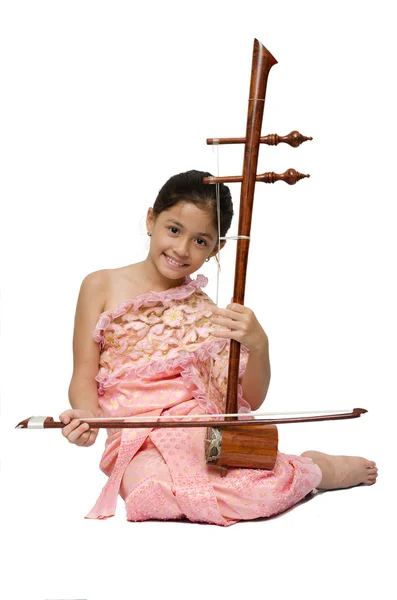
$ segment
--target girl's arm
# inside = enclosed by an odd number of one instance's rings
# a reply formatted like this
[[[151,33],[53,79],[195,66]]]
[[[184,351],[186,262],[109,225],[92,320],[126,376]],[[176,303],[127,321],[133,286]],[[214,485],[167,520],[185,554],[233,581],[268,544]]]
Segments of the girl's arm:
[[[246,369],[241,382],[244,398],[250,405],[252,410],[256,410],[261,406],[265,399],[268,391],[271,375],[271,370],[269,356],[269,349],[268,338],[266,336],[262,347],[252,350],[250,350]]]
[[[98,404],[97,385],[95,378],[98,372],[99,362],[99,345],[92,339],[91,334],[105,305],[106,287],[106,270],[101,270],[87,275],[82,282],[76,308],[73,339],[73,372],[69,388],[69,400],[72,408],[91,411],[97,417],[99,408]]]
[[[99,409],[98,402],[97,381],[84,381],[80,379],[78,380],[72,380],[69,388],[68,395],[70,404],[73,409],[86,410],[92,412],[95,417],[98,417]]]
[[[211,332],[215,337],[234,339],[247,347],[249,351],[249,356],[246,369],[242,381],[243,397],[250,405],[252,410],[257,410],[265,399],[269,386],[271,373],[270,369],[268,337],[258,321],[253,311],[244,305],[232,303],[225,309],[221,309],[216,306],[211,307],[212,313],[211,322],[227,329],[216,329]]]
[[[95,441],[98,433],[98,429],[91,429],[87,423],[80,424],[79,418],[90,416],[98,417],[99,411],[96,376],[98,371],[99,361],[99,348],[90,335],[96,324],[105,304],[106,290],[106,271],[97,271],[86,276],[81,285],[76,311],[75,318],[73,341],[73,372],[68,392],[69,401],[72,408],[65,411],[58,417],[66,425],[62,430],[62,435],[67,438],[70,443],[87,447],[92,445]]]

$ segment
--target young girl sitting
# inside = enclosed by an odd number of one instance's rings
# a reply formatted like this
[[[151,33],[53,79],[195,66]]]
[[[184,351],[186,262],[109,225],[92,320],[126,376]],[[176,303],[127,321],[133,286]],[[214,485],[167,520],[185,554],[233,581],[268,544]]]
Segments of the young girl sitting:
[[[92,446],[99,431],[79,422],[79,417],[130,417],[139,415],[168,416],[224,412],[227,385],[229,340],[234,339],[241,343],[238,401],[239,413],[257,410],[265,400],[270,380],[270,370],[267,335],[250,308],[232,303],[222,310],[201,290],[208,283],[205,276],[189,277],[218,252],[218,230],[215,186],[204,184],[202,179],[210,173],[191,171],[172,177],[161,189],[153,207],[148,210],[146,223],[151,242],[147,258],[142,262],[114,269],[101,270],[90,274],[83,280],[77,304],[73,344],[74,368],[69,390],[70,408],[58,417],[66,425],[61,432],[69,441],[79,446]],[[316,488],[324,490],[375,483],[377,475],[375,463],[360,457],[333,456],[310,450],[299,456],[279,453],[273,470],[232,468],[221,478],[220,469],[205,462],[205,427],[178,428],[109,429],[100,467],[109,478],[96,504],[86,518],[106,518],[114,515],[118,494],[125,500],[128,521],[186,519],[226,526],[244,520],[270,516],[286,510]],[[220,238],[224,237],[231,224],[233,210],[229,188],[220,184]]]

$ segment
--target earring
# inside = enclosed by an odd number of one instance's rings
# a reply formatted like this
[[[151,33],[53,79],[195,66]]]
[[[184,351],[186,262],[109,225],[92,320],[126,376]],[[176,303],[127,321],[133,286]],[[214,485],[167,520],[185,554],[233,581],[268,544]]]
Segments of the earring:
[[[151,236],[151,234],[148,230],[147,235],[150,236]]]
[[[211,259],[209,258],[207,258],[206,257],[205,262],[207,262]]]

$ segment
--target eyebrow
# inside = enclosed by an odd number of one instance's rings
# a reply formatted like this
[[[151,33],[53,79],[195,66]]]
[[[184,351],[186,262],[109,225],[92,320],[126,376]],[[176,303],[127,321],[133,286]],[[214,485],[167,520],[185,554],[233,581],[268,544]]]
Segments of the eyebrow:
[[[212,236],[208,233],[199,232],[199,233],[195,234],[200,237],[205,237],[209,239],[211,241],[213,241],[213,236]],[[179,222],[175,220],[170,219],[165,222],[170,223],[172,223],[183,229],[184,229],[184,226]]]

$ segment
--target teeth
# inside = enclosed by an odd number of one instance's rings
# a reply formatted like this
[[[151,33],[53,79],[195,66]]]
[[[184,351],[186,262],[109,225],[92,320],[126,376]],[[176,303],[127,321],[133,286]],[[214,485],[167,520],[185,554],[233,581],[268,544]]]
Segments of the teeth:
[[[167,256],[166,256],[168,260],[177,266],[183,266],[183,263],[179,263],[174,260],[171,258]]]

